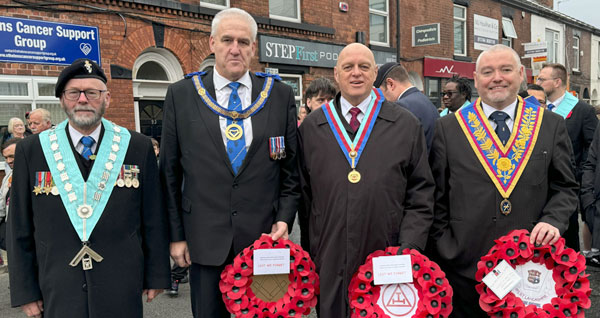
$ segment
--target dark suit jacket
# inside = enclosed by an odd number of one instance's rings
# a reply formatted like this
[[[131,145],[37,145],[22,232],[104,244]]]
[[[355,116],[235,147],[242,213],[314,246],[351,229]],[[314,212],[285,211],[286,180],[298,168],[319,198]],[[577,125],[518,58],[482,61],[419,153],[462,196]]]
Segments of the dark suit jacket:
[[[419,119],[422,125],[426,139],[428,152],[431,148],[435,130],[435,123],[439,116],[437,109],[426,96],[415,87],[411,87],[405,91],[403,95],[398,99],[397,103],[409,110],[414,115]]]
[[[453,113],[438,120],[433,146],[430,156],[430,162],[436,183],[435,206],[435,220],[431,233],[432,243],[437,245],[437,251],[446,265],[443,269],[447,271],[453,271],[466,279],[474,280],[477,262],[494,245],[494,240],[514,229],[526,229],[531,231],[536,223],[545,222],[557,227],[562,233],[566,230],[569,217],[577,205],[577,184],[574,177],[571,162],[572,151],[571,144],[567,136],[564,120],[557,115],[545,110],[537,141],[530,159],[510,197],[513,212],[506,216],[501,213],[499,208],[502,198],[477,158]]]
[[[259,238],[262,233],[269,233],[275,221],[285,221],[291,227],[297,208],[299,193],[297,165],[297,128],[294,96],[291,87],[276,81],[264,108],[251,117],[253,140],[238,174],[234,175],[226,150],[219,125],[219,117],[203,103],[190,77],[170,85],[165,101],[160,162],[161,177],[166,193],[167,207],[170,219],[171,241],[187,241],[192,261],[199,264],[217,266],[224,263],[232,247],[236,254]],[[287,157],[280,160],[272,160],[269,155],[269,137],[284,136]],[[256,99],[266,79],[252,75],[252,101]],[[216,97],[211,72],[201,77],[209,95]]]
[[[308,115],[299,130],[301,153],[301,178],[303,197],[307,207],[304,217],[309,218],[310,252],[321,278],[320,317],[348,317],[348,286],[352,276],[370,253],[387,247],[400,245],[411,248],[424,249],[432,219],[432,210],[434,185],[427,159],[426,145],[420,123],[409,111],[386,100],[375,122],[373,129],[356,168],[361,174],[360,182],[352,185],[347,179],[351,169],[335,138],[327,121],[322,107]],[[346,121],[342,119],[346,130],[353,139],[353,133]],[[340,104],[338,94],[336,105]]]
[[[595,132],[593,141],[590,147],[587,159],[582,168],[582,176],[580,196],[581,198],[581,205],[582,211],[586,209],[592,204],[596,202],[600,193],[600,168],[598,170],[600,158],[600,129],[597,128]]]
[[[566,125],[570,139],[572,143],[575,162],[576,174],[576,179],[580,182],[582,173],[582,167],[587,158],[588,151],[593,139],[595,130],[598,123],[594,108],[588,104],[580,100],[573,109],[571,115],[566,118]]]
[[[36,172],[49,171],[40,143],[39,135],[32,135],[17,144],[15,157],[8,229],[8,245],[11,294],[12,306],[18,306],[38,300],[44,300],[44,317],[52,318],[69,317],[142,317],[142,289],[168,289],[170,281],[167,216],[164,209],[156,160],[150,139],[135,132],[131,132],[131,139],[123,164],[139,166],[140,188],[114,188],[107,205],[90,238],[90,247],[104,258],[102,262],[94,262],[92,270],[84,271],[81,266],[72,267],[68,264],[81,248],[82,244],[70,221],[59,196],[32,193],[37,177]]]

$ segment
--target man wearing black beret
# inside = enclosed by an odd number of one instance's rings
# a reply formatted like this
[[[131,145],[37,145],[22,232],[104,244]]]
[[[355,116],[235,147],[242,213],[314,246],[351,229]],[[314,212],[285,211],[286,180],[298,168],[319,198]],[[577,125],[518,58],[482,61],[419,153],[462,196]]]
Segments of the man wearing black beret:
[[[69,317],[143,317],[142,294],[147,294],[148,302],[170,285],[167,218],[163,208],[157,165],[150,139],[106,120],[103,116],[110,103],[110,93],[106,87],[107,78],[101,68],[91,60],[79,59],[61,72],[56,85],[56,94],[68,119],[51,129],[21,141],[16,147],[8,230],[9,268],[12,306],[21,306],[28,317]]]

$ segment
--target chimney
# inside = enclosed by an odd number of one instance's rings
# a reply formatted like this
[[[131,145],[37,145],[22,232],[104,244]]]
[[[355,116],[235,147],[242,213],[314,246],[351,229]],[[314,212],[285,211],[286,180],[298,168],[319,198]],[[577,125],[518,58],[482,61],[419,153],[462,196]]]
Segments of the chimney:
[[[551,9],[553,9],[553,6],[554,0],[533,0],[533,1],[538,3]]]

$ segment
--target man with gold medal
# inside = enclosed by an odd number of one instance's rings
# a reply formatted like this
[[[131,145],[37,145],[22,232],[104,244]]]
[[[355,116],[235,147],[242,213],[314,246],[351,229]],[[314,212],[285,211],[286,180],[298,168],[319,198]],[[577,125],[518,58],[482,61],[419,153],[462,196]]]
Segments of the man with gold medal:
[[[107,79],[101,68],[91,60],[79,59],[62,71],[58,79],[55,93],[69,119],[52,128],[23,140],[17,145],[8,223],[8,241],[11,299],[12,306],[20,306],[28,317],[72,318],[143,317],[142,295],[146,293],[148,302],[170,286],[167,216],[164,209],[155,155],[149,138],[108,121],[102,117],[110,102],[110,93],[106,85]],[[141,184],[139,188],[118,187],[116,181],[123,166],[140,169],[135,173]]]
[[[370,252],[390,246],[399,246],[424,250],[433,215],[432,210],[434,185],[427,159],[427,147],[421,123],[407,110],[385,100],[381,91],[372,87],[378,70],[372,53],[365,45],[354,43],[346,46],[341,52],[333,73],[341,91],[331,102],[312,112],[298,129],[301,150],[301,182],[303,197],[308,213],[310,252],[320,275],[321,287],[319,317],[349,317],[348,300],[348,285],[352,276]]]
[[[543,109],[533,97],[523,99],[517,96],[524,70],[516,51],[503,45],[495,45],[480,54],[477,60],[474,78],[480,98],[468,106],[440,119],[437,123],[430,161],[436,183],[435,204],[435,220],[432,228],[429,247],[438,254],[441,265],[455,291],[452,317],[488,317],[479,307],[479,296],[475,289],[475,275],[477,262],[494,245],[494,240],[517,228],[531,230],[531,244],[551,244],[557,241],[568,225],[568,218],[577,205],[577,187],[571,163],[572,149],[564,122],[559,116]]]

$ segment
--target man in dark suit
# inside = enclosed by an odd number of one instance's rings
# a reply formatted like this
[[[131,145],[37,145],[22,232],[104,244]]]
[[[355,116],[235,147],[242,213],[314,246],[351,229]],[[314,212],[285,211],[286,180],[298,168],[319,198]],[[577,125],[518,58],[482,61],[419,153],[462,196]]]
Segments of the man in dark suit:
[[[576,180],[581,184],[582,167],[586,160],[588,151],[593,139],[594,134],[598,121],[593,107],[580,100],[567,91],[567,87],[568,81],[566,68],[560,64],[545,64],[540,72],[537,79],[537,83],[542,86],[547,96],[547,109],[558,114],[565,119],[568,132],[573,148]],[[577,209],[572,212],[569,222],[569,226],[565,234],[566,244],[577,251],[580,251],[578,214]],[[589,235],[589,230],[586,229],[587,235]],[[584,219],[586,215],[581,215]]]
[[[165,101],[160,164],[162,180],[165,190],[171,229],[171,254],[179,266],[191,266],[190,275],[193,317],[228,317],[218,286],[222,269],[239,253],[266,232],[274,239],[287,238],[288,230],[294,219],[299,198],[297,163],[296,114],[294,96],[291,88],[264,74],[258,76],[247,72],[256,48],[256,22],[248,13],[235,7],[219,12],[213,20],[210,47],[215,56],[216,63],[213,72],[194,74],[170,86]]]
[[[577,205],[577,186],[571,165],[572,150],[564,122],[558,115],[543,110],[532,98],[525,102],[517,96],[524,69],[515,51],[503,45],[496,45],[480,54],[476,64],[475,84],[481,98],[474,103],[440,119],[437,124],[430,162],[436,183],[434,224],[431,231],[431,244],[437,252],[441,265],[456,292],[453,297],[453,317],[488,317],[479,307],[479,296],[475,289],[475,275],[477,262],[485,255],[494,244],[494,240],[517,228],[531,231],[531,243],[550,244],[555,243],[566,229],[568,218]]]
[[[583,167],[580,198],[581,196],[581,207],[585,217],[585,221],[591,232],[591,241],[587,252],[584,251],[587,264],[596,267],[600,267],[600,202],[599,198],[600,194],[600,129],[596,128],[595,136],[589,150],[588,157]]]
[[[377,67],[372,53],[365,45],[354,43],[345,47],[340,53],[334,74],[341,92],[329,103],[324,105],[306,118],[299,130],[301,153],[301,176],[302,192],[309,220],[310,252],[320,276],[321,288],[319,317],[349,317],[348,286],[353,275],[371,252],[391,246],[399,246],[424,250],[431,221],[434,185],[427,159],[427,150],[421,126],[417,119],[405,109],[385,100],[380,90],[373,87]]]
[[[138,133],[130,131],[102,118],[110,102],[110,93],[107,89],[105,75],[96,63],[87,59],[79,59],[61,72],[56,87],[56,94],[69,119],[56,127],[18,142],[16,149],[8,223],[8,243],[11,296],[12,306],[21,306],[28,317],[68,317],[143,317],[142,294],[146,294],[149,302],[170,284],[167,217],[162,204],[158,170],[150,139]]]
[[[413,86],[409,79],[407,70],[399,63],[390,62],[385,64],[380,67],[374,85],[382,90],[386,100],[395,102],[407,109],[415,116],[419,119],[423,128],[426,139],[428,152],[431,147],[435,128],[435,121],[439,118],[439,114],[436,108],[426,96]]]

